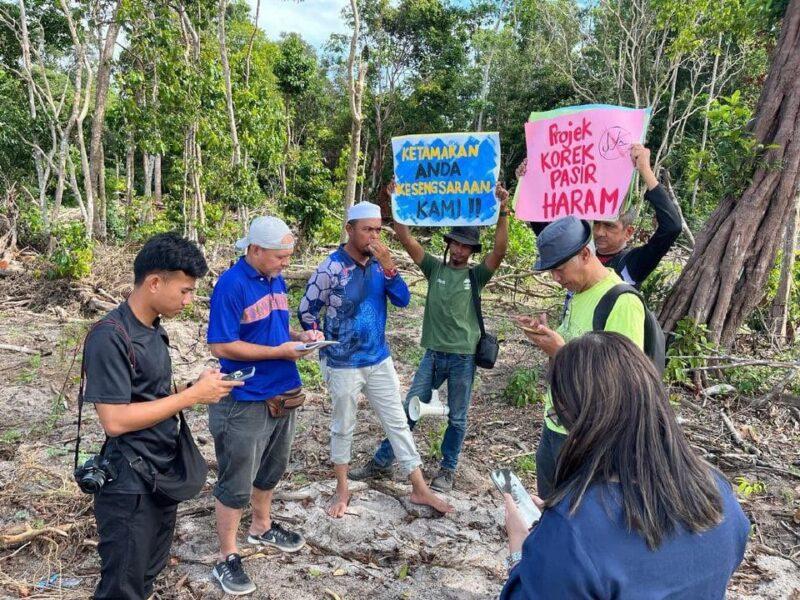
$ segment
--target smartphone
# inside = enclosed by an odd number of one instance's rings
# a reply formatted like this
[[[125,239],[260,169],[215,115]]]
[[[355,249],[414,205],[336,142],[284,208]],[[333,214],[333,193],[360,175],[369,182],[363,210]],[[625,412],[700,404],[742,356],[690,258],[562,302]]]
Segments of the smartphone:
[[[339,344],[339,341],[322,340],[320,341],[302,343],[295,347],[297,351],[301,351],[314,350],[324,348],[333,345]]]
[[[510,469],[505,468],[503,469],[497,469],[491,472],[490,476],[493,482],[500,492],[510,494],[529,528],[533,526],[541,517],[541,512],[535,504],[519,479]]]
[[[248,379],[252,377],[255,373],[255,366],[250,367],[245,369],[238,370],[224,375],[223,380],[243,381]]]

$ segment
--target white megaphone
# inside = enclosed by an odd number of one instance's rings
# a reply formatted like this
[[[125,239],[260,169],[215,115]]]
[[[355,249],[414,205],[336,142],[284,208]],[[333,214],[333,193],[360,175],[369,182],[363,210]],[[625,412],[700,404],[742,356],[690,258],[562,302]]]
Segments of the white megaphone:
[[[427,403],[421,402],[418,396],[414,396],[410,401],[409,406],[409,416],[414,421],[418,421],[424,416],[436,416],[441,417],[448,416],[449,412],[449,406],[441,403],[438,394],[438,390],[432,390],[431,401]]]

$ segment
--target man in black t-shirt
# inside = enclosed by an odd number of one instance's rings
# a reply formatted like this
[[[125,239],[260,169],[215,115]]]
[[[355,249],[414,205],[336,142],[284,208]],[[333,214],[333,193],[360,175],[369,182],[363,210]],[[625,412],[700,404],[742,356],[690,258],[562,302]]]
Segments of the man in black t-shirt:
[[[94,509],[99,537],[98,551],[101,559],[101,577],[93,598],[143,600],[151,596],[155,579],[168,561],[178,505],[159,503],[121,453],[119,444],[125,445],[159,472],[165,472],[176,455],[178,435],[178,412],[195,404],[214,404],[242,382],[224,381],[218,370],[206,370],[193,385],[178,394],[171,391],[172,372],[167,334],[160,324],[161,316],[176,316],[192,301],[196,280],[208,273],[206,262],[197,246],[175,234],[160,234],[150,239],[137,255],[134,264],[134,290],[128,298],[93,327],[86,339],[84,354],[85,384],[83,400],[94,404],[107,438],[103,453],[117,472],[116,479],[106,483],[95,496]]]

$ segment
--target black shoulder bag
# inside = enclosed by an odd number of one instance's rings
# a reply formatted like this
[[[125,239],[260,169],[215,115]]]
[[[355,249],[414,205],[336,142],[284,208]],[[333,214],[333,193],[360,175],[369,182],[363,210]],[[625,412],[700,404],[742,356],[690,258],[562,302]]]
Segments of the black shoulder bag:
[[[493,369],[499,352],[499,343],[497,337],[486,332],[482,315],[480,294],[473,268],[470,268],[468,273],[470,282],[472,298],[480,330],[480,336],[475,353],[475,360],[476,366],[487,369]]]
[[[197,447],[182,411],[178,413],[180,424],[176,454],[167,472],[157,471],[154,466],[138,455],[135,450],[121,437],[107,438],[103,448],[108,444],[114,444],[124,457],[130,466],[145,482],[158,503],[164,505],[173,504],[188,500],[198,495],[205,483],[208,471],[207,463]],[[89,333],[97,326],[104,323],[112,326],[121,333],[128,347],[128,353],[132,368],[135,368],[135,356],[130,336],[124,325],[114,320],[107,319],[96,324]],[[81,368],[81,378],[78,399],[78,433],[75,450],[75,463],[77,467],[80,441],[80,432],[84,389],[85,385],[85,359]]]

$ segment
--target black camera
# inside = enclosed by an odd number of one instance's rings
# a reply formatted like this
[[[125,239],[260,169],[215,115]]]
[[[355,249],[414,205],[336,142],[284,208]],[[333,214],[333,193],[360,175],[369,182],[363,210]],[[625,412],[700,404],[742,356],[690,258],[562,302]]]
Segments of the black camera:
[[[82,466],[78,466],[74,471],[74,477],[81,491],[88,494],[97,494],[105,484],[114,480],[117,478],[117,472],[115,468],[106,458],[101,455],[95,455],[87,460]]]

